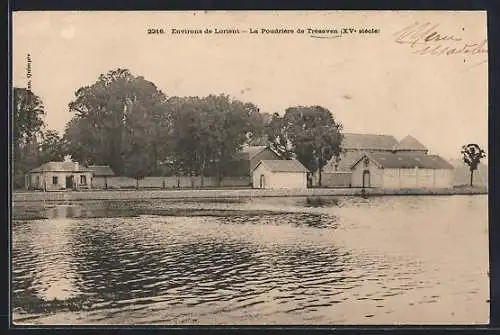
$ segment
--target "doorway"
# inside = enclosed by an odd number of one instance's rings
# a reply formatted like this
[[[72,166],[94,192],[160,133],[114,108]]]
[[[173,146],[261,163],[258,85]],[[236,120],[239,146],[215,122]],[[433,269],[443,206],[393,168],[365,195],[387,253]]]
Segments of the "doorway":
[[[370,188],[371,186],[370,176],[370,172],[368,170],[364,170],[363,172],[362,185],[363,188]]]
[[[260,188],[265,188],[265,176],[262,174],[260,177]]]
[[[73,176],[66,176],[66,189],[72,189],[73,187]]]

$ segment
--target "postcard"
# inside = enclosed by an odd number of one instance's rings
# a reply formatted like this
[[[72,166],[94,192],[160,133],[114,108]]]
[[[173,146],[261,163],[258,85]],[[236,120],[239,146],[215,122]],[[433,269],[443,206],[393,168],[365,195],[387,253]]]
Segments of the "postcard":
[[[12,13],[12,159],[13,215],[11,224],[11,321],[14,326],[94,325],[412,325],[487,324],[489,320],[488,181],[488,49],[486,12],[476,11],[38,11]]]

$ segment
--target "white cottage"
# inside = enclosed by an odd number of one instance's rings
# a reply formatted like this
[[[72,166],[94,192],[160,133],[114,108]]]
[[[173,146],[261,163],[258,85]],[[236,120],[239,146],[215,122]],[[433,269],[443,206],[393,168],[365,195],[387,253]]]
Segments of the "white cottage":
[[[401,153],[374,152],[363,154],[351,164],[352,177],[351,179],[353,187],[370,187],[394,189],[409,188],[450,188],[453,184],[453,166],[441,157],[436,155],[409,155]]]
[[[252,174],[253,184],[253,188],[272,189],[303,189],[307,188],[307,175],[308,171],[298,160],[293,159],[293,160],[261,160],[254,169]]]
[[[50,191],[55,190],[82,189],[80,188],[90,189],[92,181],[92,170],[82,166],[77,162],[65,161],[67,162],[48,162],[28,172],[25,177],[25,187],[28,189],[34,189]]]

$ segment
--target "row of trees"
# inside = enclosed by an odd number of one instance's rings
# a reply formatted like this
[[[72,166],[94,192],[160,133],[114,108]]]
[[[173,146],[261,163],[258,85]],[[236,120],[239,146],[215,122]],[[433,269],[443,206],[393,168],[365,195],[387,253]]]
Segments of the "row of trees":
[[[284,115],[260,113],[258,107],[251,103],[235,100],[225,95],[212,95],[205,97],[168,97],[151,82],[124,69],[117,69],[101,75],[93,85],[82,87],[76,91],[74,100],[69,103],[69,111],[73,114],[62,137],[54,130],[47,129],[44,120],[45,110],[42,100],[32,92],[24,88],[13,88],[13,143],[14,183],[16,187],[23,187],[26,172],[48,161],[60,161],[67,155],[84,164],[109,164],[116,174],[139,178],[150,175],[169,175],[174,174],[204,176],[216,176],[220,179],[232,172],[228,170],[229,163],[244,144],[257,145],[270,145],[285,158],[295,157],[312,172],[319,171],[319,186],[323,167],[333,158],[339,158],[341,153],[342,126],[327,109],[320,106],[303,107],[299,106],[286,109]],[[462,147],[463,160],[470,168],[472,184],[473,173],[486,153],[474,143]]]
[[[323,167],[333,158],[339,159],[341,152],[342,126],[327,109],[320,106],[303,107],[299,106],[286,109],[284,115],[260,113],[256,105],[232,99],[225,95],[212,95],[205,97],[168,97],[151,82],[124,69],[116,69],[100,76],[94,84],[76,90],[74,100],[69,103],[69,111],[73,114],[62,137],[54,130],[47,129],[44,120],[45,110],[42,100],[32,92],[24,88],[13,88],[13,155],[15,187],[23,187],[26,172],[48,161],[60,161],[67,155],[84,164],[109,164],[116,174],[139,178],[150,175],[169,175],[173,174],[202,176],[216,176],[220,179],[232,172],[228,170],[229,163],[244,144],[257,145],[270,145],[285,158],[295,157],[312,172],[319,171],[319,186]],[[470,144],[462,147],[463,162],[470,168],[472,182],[473,175],[485,153],[477,144]]]
[[[233,157],[242,146],[253,141],[263,134],[264,126],[264,117],[255,105],[234,100],[224,95],[204,97],[173,97],[169,98],[152,83],[141,77],[133,76],[127,69],[117,69],[100,76],[94,84],[77,90],[75,99],[69,104],[69,109],[73,116],[66,128],[64,139],[67,144],[67,151],[74,159],[87,164],[109,164],[116,174],[139,178],[149,175],[167,174],[176,171],[183,174],[204,176],[209,166],[215,166],[218,175],[222,176],[224,163]]]
[[[229,174],[228,163],[245,144],[254,145],[269,144],[286,158],[296,157],[311,171],[321,170],[330,159],[340,154],[341,132],[342,127],[327,109],[317,106],[288,108],[283,115],[261,113],[256,105],[232,99],[226,95],[210,95],[206,97],[168,97],[151,82],[124,69],[117,69],[101,75],[92,85],[82,87],[75,92],[75,98],[69,104],[69,110],[72,115],[61,138],[56,131],[46,130],[43,119],[45,113],[42,100],[28,90],[15,88],[14,93],[15,106],[14,129],[14,160],[16,175],[16,186],[22,186],[24,173],[45,162],[52,160],[61,160],[67,153],[75,160],[85,164],[109,164],[116,174],[133,177],[139,179],[145,176],[177,174],[203,176],[216,176],[220,179]]]
[[[65,148],[63,140],[56,131],[48,129],[45,124],[44,119],[45,112],[43,103],[40,98],[30,91],[24,88],[14,88],[13,92],[12,125],[12,154],[14,170],[13,179],[13,183],[16,188],[24,186],[24,176],[26,172],[46,162],[56,160],[61,160],[64,158]]]

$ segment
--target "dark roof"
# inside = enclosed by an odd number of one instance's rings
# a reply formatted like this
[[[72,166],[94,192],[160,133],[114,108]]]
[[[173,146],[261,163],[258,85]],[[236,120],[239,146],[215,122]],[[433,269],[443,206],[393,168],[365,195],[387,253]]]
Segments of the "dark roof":
[[[92,170],[80,165],[78,165],[78,169],[75,162],[47,162],[36,168],[29,171],[30,173],[39,172],[92,172]]]
[[[404,138],[396,145],[395,149],[397,150],[418,151],[427,151],[427,148],[415,138],[409,135]]]
[[[240,151],[243,153],[247,155],[248,155],[248,159],[250,159],[250,160],[255,156],[267,148],[267,146],[247,146],[249,147],[245,147]]]
[[[261,165],[265,165],[271,172],[309,172],[306,167],[305,167],[298,161],[294,159],[290,160],[262,160],[255,168]]]
[[[90,165],[89,168],[90,169],[93,171],[94,175],[95,176],[99,177],[100,176],[104,177],[107,176],[114,176],[115,174],[112,170],[108,165]]]
[[[271,150],[279,156],[279,154],[268,146],[247,146],[242,148],[240,152],[236,155],[235,159],[238,160],[250,160],[263,151],[267,149]]]
[[[387,135],[367,134],[363,134],[345,133],[342,145],[343,149],[349,150],[342,154],[337,167],[337,171],[350,171],[352,164],[360,158],[365,152],[376,151],[380,151],[388,153],[393,153],[398,150],[405,151],[411,151],[415,152],[423,151],[427,151],[427,148],[412,136],[407,136],[399,142],[392,136]],[[324,171],[332,172],[335,171],[335,160],[333,159],[325,166]]]
[[[394,137],[389,135],[367,134],[363,134],[345,133],[342,143],[342,149],[353,150],[392,150],[397,144],[398,146],[398,141]]]
[[[337,171],[350,171],[351,165],[364,154],[364,152],[356,151],[350,151],[352,152],[348,152],[341,154],[340,159],[340,160],[337,167]],[[335,170],[335,160],[336,159],[332,158],[323,169],[324,172],[334,172]]]
[[[377,165],[382,168],[396,168],[403,169],[407,168],[411,169],[416,167],[426,169],[451,169],[455,168],[451,164],[441,157],[436,155],[426,155],[424,154],[415,156],[411,156],[402,154],[382,152],[378,153],[365,153],[350,166],[353,168],[366,156]]]

